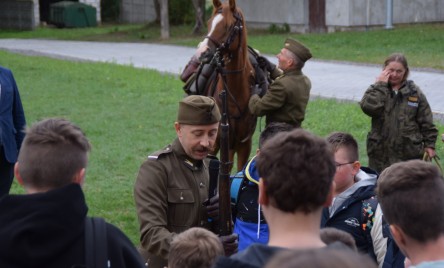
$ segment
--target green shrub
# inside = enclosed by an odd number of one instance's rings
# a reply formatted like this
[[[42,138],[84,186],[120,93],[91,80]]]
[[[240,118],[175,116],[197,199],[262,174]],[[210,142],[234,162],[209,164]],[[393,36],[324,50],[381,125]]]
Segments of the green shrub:
[[[169,3],[169,19],[171,24],[174,25],[189,24],[193,24],[195,21],[195,15],[193,6],[190,0],[170,0]]]
[[[277,25],[273,23],[269,26],[268,31],[272,34],[289,33],[290,31],[290,26],[286,23],[285,23],[281,25]]]

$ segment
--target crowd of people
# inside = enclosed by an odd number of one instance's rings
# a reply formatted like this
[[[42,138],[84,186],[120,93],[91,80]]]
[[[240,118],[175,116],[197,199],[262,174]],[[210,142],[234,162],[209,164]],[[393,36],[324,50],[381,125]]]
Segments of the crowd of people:
[[[409,69],[405,56],[396,52],[386,59],[381,73],[367,90],[359,104],[363,112],[371,118],[371,129],[367,137],[368,168],[361,165],[357,140],[347,132],[332,132],[324,139],[302,128],[311,88],[310,79],[301,72],[305,62],[312,57],[310,50],[297,40],[287,39],[278,55],[278,67],[263,57],[258,59],[272,81],[266,91],[253,89],[248,107],[253,114],[266,117],[266,127],[261,133],[256,154],[241,171],[231,177],[231,190],[233,234],[221,233],[219,195],[211,193],[210,165],[216,158],[210,154],[216,143],[221,113],[215,99],[193,94],[180,100],[174,127],[177,137],[172,143],[149,155],[141,165],[134,186],[135,205],[140,226],[140,244],[137,249],[122,231],[111,224],[87,217],[88,209],[82,189],[86,174],[90,144],[82,130],[69,120],[55,118],[46,119],[36,123],[24,131],[26,123],[18,89],[11,71],[0,67],[0,212],[0,267],[148,267],[152,268],[321,267],[373,267],[444,267],[444,194],[444,179],[437,167],[420,159],[436,157],[435,146],[438,134],[427,99],[418,86],[408,79]],[[8,195],[14,175],[27,192],[23,195]]]

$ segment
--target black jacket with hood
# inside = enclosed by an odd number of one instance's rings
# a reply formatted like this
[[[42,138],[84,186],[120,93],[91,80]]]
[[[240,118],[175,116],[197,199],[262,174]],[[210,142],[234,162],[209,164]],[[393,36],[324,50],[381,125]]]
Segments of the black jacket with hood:
[[[361,168],[361,170],[356,176],[358,181],[352,186],[337,196],[335,198],[331,207],[323,209],[321,221],[321,228],[332,227],[342,230],[352,235],[360,252],[367,253],[374,258],[374,250],[370,231],[365,229],[367,228],[371,229],[373,226],[367,226],[367,219],[365,219],[363,209],[370,209],[370,212],[373,216],[376,209],[376,207],[365,207],[368,200],[375,196],[375,189],[378,175],[377,173],[367,168]]]
[[[34,268],[40,267],[51,268],[75,268],[86,267],[85,262],[85,220],[88,210],[81,187],[77,184],[70,185],[43,193],[20,195],[10,195],[0,199],[0,267],[11,268],[19,267]],[[133,268],[144,267],[143,261],[133,244],[119,229],[112,225],[106,224],[108,258],[110,267],[129,267]]]

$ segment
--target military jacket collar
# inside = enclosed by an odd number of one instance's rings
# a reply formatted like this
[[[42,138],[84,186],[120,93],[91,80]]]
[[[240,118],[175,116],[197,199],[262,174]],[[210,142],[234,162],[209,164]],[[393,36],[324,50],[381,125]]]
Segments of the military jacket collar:
[[[183,147],[178,138],[176,138],[173,142],[171,146],[172,151],[182,160],[185,165],[186,166],[192,170],[197,170],[201,169],[203,165],[203,161],[201,160],[195,160],[190,158],[186,153],[183,148]]]
[[[283,75],[302,75],[302,71],[299,69],[292,69],[288,70],[285,70]]]

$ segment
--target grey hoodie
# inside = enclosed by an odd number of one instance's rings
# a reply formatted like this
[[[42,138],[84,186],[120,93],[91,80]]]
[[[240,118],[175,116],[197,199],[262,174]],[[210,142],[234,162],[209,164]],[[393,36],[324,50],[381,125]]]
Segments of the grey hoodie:
[[[361,170],[356,174],[355,179],[356,182],[353,185],[343,192],[335,197],[333,201],[331,206],[329,208],[329,212],[330,218],[332,217],[337,209],[340,208],[343,203],[360,188],[364,186],[375,185],[377,180],[377,175],[373,174],[369,174]]]

